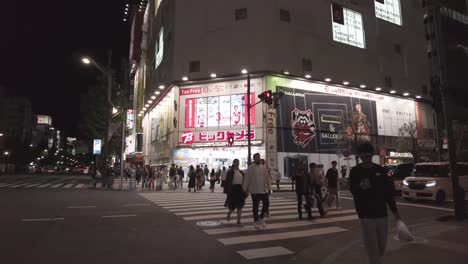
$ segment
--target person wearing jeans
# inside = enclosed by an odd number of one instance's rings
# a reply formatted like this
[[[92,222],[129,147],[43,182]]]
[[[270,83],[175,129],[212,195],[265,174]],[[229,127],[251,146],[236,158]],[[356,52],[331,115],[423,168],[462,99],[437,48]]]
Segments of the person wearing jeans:
[[[400,216],[393,195],[393,188],[383,168],[379,165],[372,162],[372,156],[374,151],[371,143],[366,142],[358,145],[358,154],[363,162],[352,168],[350,175],[350,190],[353,196],[355,207],[360,220],[362,235],[370,264],[378,264],[382,263],[381,259],[385,252],[388,232],[387,205],[388,205],[395,218],[400,221]]]
[[[268,170],[266,166],[261,164],[260,154],[256,153],[253,157],[255,162],[249,166],[246,173],[243,183],[243,189],[245,193],[251,194],[252,200],[252,206],[254,221],[254,225],[256,229],[267,226],[264,220],[264,215],[268,212],[269,206],[269,194],[271,190],[270,181]],[[260,201],[262,201],[262,210],[260,215],[258,214],[259,204]]]

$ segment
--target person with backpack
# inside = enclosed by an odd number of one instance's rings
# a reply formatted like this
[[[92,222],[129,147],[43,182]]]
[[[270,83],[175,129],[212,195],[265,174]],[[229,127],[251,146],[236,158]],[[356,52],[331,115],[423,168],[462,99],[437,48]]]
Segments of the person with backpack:
[[[322,216],[326,215],[327,211],[323,206],[322,191],[322,186],[323,178],[317,172],[317,167],[316,163],[310,163],[309,166],[309,174],[310,182],[312,186],[313,196],[317,204],[317,207],[321,216]]]

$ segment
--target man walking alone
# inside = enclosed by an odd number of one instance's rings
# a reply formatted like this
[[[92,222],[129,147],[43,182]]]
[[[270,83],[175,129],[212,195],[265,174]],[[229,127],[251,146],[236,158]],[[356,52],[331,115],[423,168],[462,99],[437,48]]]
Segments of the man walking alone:
[[[358,146],[358,154],[363,162],[352,168],[350,175],[350,190],[353,196],[356,210],[360,219],[364,244],[366,249],[370,264],[380,264],[382,255],[384,255],[387,241],[388,229],[387,208],[387,204],[397,220],[401,220],[397,209],[393,194],[392,186],[388,179],[384,170],[381,166],[372,162],[373,147],[368,141]]]
[[[268,212],[269,206],[269,199],[268,195],[271,190],[269,175],[268,171],[266,166],[261,164],[260,153],[253,154],[254,163],[249,166],[246,173],[243,183],[243,189],[245,193],[251,194],[252,200],[252,206],[254,221],[254,225],[256,229],[263,227],[265,228],[266,226],[264,219],[265,214]],[[262,202],[262,211],[259,217],[258,210],[260,199]]]

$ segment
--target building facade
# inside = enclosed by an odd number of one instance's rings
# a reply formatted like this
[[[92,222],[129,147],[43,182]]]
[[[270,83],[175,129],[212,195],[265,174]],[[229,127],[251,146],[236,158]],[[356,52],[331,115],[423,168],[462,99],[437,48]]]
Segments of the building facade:
[[[247,136],[251,135],[253,153],[260,152],[266,159],[270,168],[278,168],[283,175],[289,176],[292,165],[296,159],[328,165],[333,159],[350,168],[354,163],[352,141],[370,140],[378,147],[375,159],[381,163],[387,163],[390,151],[399,152],[398,139],[401,135],[400,129],[404,124],[413,123],[417,132],[417,145],[430,149],[434,146],[434,117],[429,92],[430,78],[421,6],[411,1],[390,0],[318,1],[229,1],[225,0],[195,1],[154,0],[139,9],[134,9],[134,17],[143,16],[140,56],[134,60],[133,73],[137,101],[134,106],[143,132],[143,155],[146,163],[154,165],[175,163],[185,168],[189,165],[206,164],[210,167],[229,166],[234,158],[241,158],[241,166],[245,167],[247,159]],[[258,95],[266,90],[285,93],[276,109],[260,103],[247,110],[247,98],[253,103],[258,101]],[[247,111],[251,114],[251,131],[247,130]],[[250,78],[251,95],[247,94],[247,71]],[[230,136],[234,137],[234,145],[228,148],[227,141]],[[138,24],[134,18],[133,27]]]

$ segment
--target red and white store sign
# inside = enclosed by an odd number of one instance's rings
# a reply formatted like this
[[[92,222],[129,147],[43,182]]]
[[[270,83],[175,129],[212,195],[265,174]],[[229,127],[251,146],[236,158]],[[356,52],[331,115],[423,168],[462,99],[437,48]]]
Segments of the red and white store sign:
[[[235,141],[240,140],[248,140],[248,130],[241,130],[239,131],[230,131],[200,132],[184,131],[181,137],[181,142],[185,144],[191,144],[195,141],[200,142],[210,142],[223,141],[227,141],[231,135]],[[256,137],[255,130],[250,130],[250,136],[253,141]]]
[[[246,94],[230,94],[232,95],[214,96],[209,97],[189,98],[185,98],[185,128],[200,128],[226,126],[241,126],[248,123],[247,114],[248,108],[246,103],[248,98]],[[255,107],[250,108],[250,124],[255,125],[256,120]],[[255,93],[251,93],[250,101],[255,103]],[[190,88],[194,90],[198,88]]]

